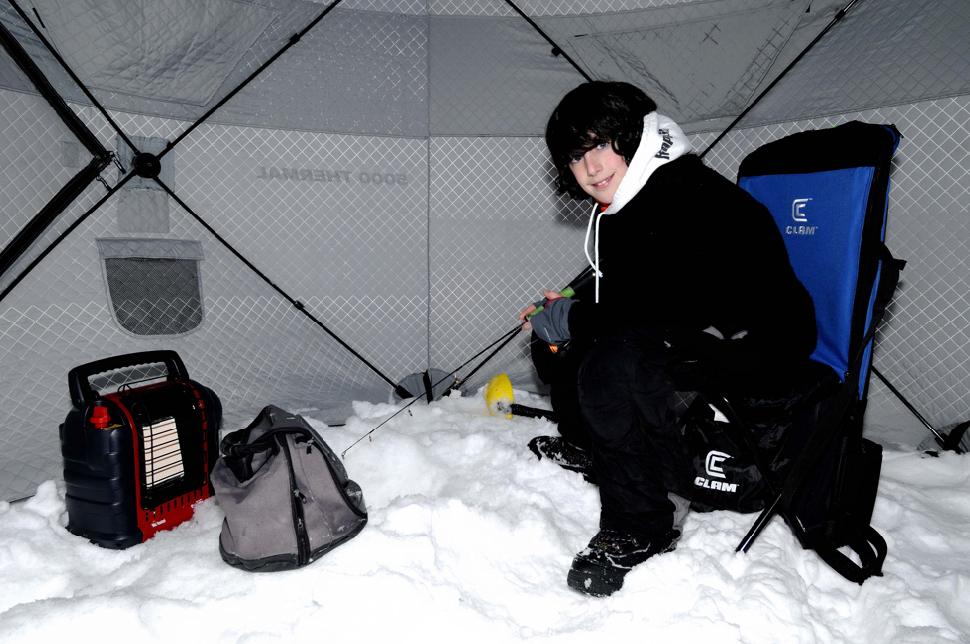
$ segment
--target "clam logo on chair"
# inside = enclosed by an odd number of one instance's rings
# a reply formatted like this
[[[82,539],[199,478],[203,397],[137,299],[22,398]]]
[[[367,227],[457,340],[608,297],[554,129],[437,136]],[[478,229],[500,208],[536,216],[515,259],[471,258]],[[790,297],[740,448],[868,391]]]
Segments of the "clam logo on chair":
[[[707,455],[705,459],[705,469],[708,476],[717,479],[727,479],[722,463],[732,458],[730,454],[716,450],[711,450]],[[717,491],[732,493],[737,492],[738,484],[724,481],[714,480],[700,476],[696,476],[694,482],[696,486]]]
[[[797,198],[792,201],[791,210],[791,218],[798,225],[787,225],[784,230],[787,235],[814,235],[818,227],[814,225],[805,225],[809,221],[806,209],[808,204],[813,198]]]
[[[706,458],[705,468],[708,475],[718,478],[726,478],[723,467],[720,463],[733,457],[730,455],[716,450],[712,450],[708,454]]]

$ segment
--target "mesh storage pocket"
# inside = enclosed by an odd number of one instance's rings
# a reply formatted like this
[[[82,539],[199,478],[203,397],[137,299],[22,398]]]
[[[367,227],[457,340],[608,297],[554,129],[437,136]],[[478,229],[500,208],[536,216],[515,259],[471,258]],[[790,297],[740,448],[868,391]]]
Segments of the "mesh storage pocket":
[[[198,327],[203,320],[204,313],[202,301],[199,262],[202,258],[201,243],[196,241],[128,239],[98,240],[99,249],[103,259],[106,285],[113,315],[120,326],[131,333],[148,336],[184,334]]]

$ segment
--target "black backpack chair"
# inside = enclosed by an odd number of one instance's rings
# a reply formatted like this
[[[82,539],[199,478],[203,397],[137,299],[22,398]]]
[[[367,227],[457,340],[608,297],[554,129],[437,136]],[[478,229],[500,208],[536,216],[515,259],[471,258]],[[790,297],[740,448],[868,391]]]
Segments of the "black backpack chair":
[[[884,244],[891,161],[901,135],[894,126],[851,122],[834,128],[797,133],[762,146],[742,161],[737,182],[771,211],[783,236],[794,270],[814,300],[818,333],[817,346],[803,372],[794,375],[788,389],[775,395],[747,396],[702,391],[684,417],[686,441],[693,458],[694,480],[690,498],[702,509],[730,509],[762,512],[736,549],[746,552],[773,516],[780,513],[804,547],[812,549],[842,576],[858,583],[881,572],[887,543],[870,525],[881,465],[881,446],[862,438],[875,330],[896,287],[904,262],[894,259]],[[844,546],[855,552],[859,564],[838,550]]]

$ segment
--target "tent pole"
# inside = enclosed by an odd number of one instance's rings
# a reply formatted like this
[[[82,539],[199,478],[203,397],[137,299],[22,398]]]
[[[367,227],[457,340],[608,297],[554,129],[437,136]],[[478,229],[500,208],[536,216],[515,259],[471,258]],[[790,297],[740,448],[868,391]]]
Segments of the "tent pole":
[[[839,10],[833,18],[826,26],[786,67],[720,134],[698,157],[702,158],[724,138],[773,88],[821,39],[831,29],[838,23],[859,0],[850,0],[843,8]]]
[[[53,87],[40,69],[6,27],[0,22],[0,43],[17,65],[24,73],[42,96],[51,106],[71,131],[93,156],[103,156],[109,154],[96,136],[91,132]],[[42,35],[37,33],[46,46],[50,49],[50,45],[44,40]],[[16,10],[21,11],[14,0],[10,0]],[[30,27],[35,30],[33,25],[24,17]],[[54,55],[59,58],[57,54],[51,50]]]
[[[0,252],[0,278],[4,275],[23,255],[31,246],[68,207],[100,174],[109,163],[108,157],[95,157],[51,198],[49,202],[26,224]],[[7,286],[11,289],[25,277],[28,269]],[[4,290],[0,298],[0,302],[8,291]],[[52,246],[41,255],[47,255]],[[32,263],[31,268],[37,264]]]
[[[945,435],[934,427],[882,373],[873,365],[872,372],[903,404],[917,419],[921,424],[933,434],[936,441],[944,450],[952,450],[959,454],[963,453],[959,445],[959,441],[966,430],[966,426],[961,430],[957,429],[966,423],[959,425],[952,431],[950,436]]]
[[[113,194],[132,178],[135,174],[132,172],[127,175],[116,185],[108,189],[108,192],[67,228],[41,253],[33,260],[18,275],[0,294],[0,302],[2,302],[13,289],[58,245],[74,230],[102,205]]]
[[[226,240],[207,222],[175,194],[173,190],[158,177],[154,177],[154,181],[191,216],[197,221],[222,245],[295,308],[323,330],[345,349],[357,358],[393,388],[397,390],[397,385],[374,365],[370,362],[338,336],[314,315],[307,310],[304,303],[292,297],[238,251]]]
[[[548,42],[553,48],[552,55],[562,55],[565,60],[588,82],[592,82],[593,78],[588,74],[554,41],[541,29],[535,21],[526,14],[511,0],[504,0],[508,5],[534,28],[534,30]]]
[[[15,0],[7,0],[55,59],[85,95],[95,108],[99,110],[116,132],[135,153],[140,152],[120,127],[111,117],[107,111],[88,89],[57,51],[50,42],[34,24]]]
[[[0,276],[4,275],[70,204],[100,173],[109,162],[111,155],[59,95],[41,71],[16,39],[4,25],[0,23],[0,44],[15,63],[68,128],[94,158],[54,195],[6,245],[0,252]]]

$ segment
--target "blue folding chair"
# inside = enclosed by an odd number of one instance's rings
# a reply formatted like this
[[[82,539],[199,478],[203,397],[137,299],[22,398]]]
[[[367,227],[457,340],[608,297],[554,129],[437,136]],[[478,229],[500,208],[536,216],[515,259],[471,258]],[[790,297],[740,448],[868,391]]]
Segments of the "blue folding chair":
[[[804,547],[813,549],[841,575],[859,583],[879,573],[887,551],[884,539],[869,525],[881,461],[881,447],[861,438],[871,366],[875,330],[894,291],[904,263],[892,257],[885,245],[890,165],[901,135],[894,126],[851,122],[834,128],[797,133],[764,145],[742,160],[737,183],[770,210],[784,239],[795,272],[810,293],[815,305],[818,339],[811,361],[831,368],[831,383],[822,401],[814,400],[799,412],[804,430],[789,438],[779,454],[755,456],[763,473],[784,461],[783,476],[771,481],[768,502],[737,550],[746,552],[773,516],[781,513]],[[732,423],[738,425],[753,453],[758,454],[757,428],[746,421],[745,401],[704,394],[711,404],[725,411]],[[845,545],[857,553],[861,566],[839,551]],[[813,387],[818,383],[798,383],[796,387]]]

